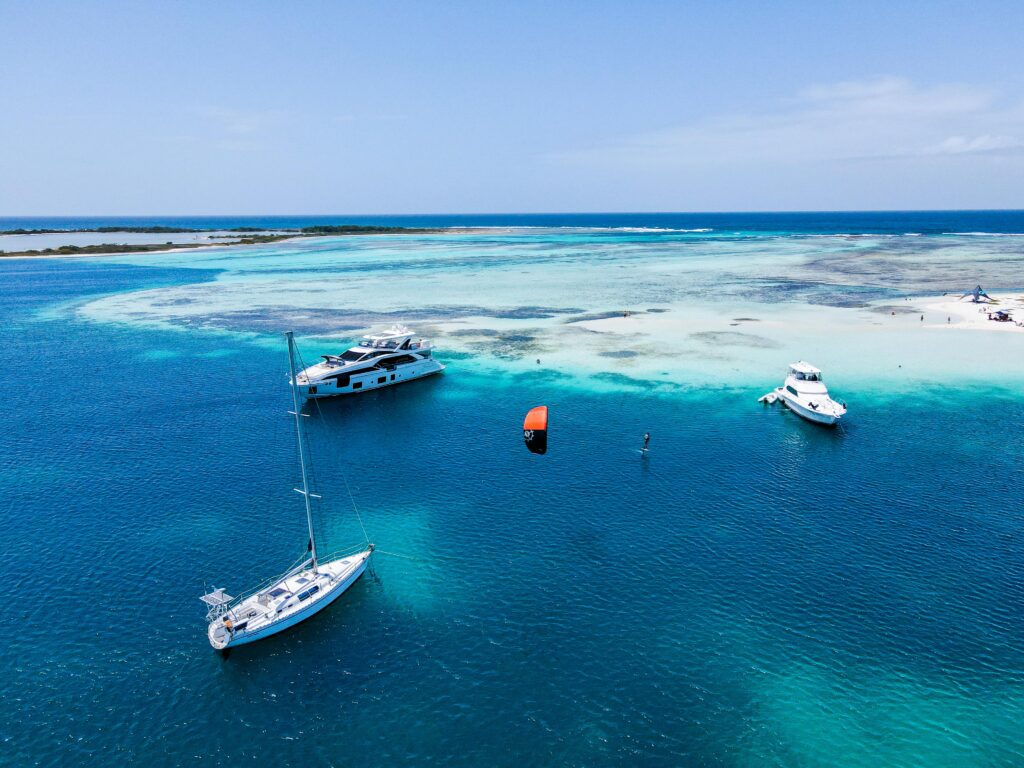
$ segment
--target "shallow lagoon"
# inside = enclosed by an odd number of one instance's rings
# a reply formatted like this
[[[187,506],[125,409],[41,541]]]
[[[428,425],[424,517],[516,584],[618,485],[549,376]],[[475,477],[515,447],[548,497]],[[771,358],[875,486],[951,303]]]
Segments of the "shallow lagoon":
[[[618,379],[645,387],[766,387],[778,384],[786,363],[804,357],[818,364],[836,384],[885,391],[961,381],[1024,384],[1024,336],[1010,340],[953,328],[934,329],[947,319],[925,313],[914,300],[948,291],[962,292],[980,281],[991,287],[1017,289],[1024,261],[1024,235],[849,235],[674,232],[564,228],[422,236],[327,238],[239,250],[118,257],[119,263],[218,269],[217,279],[107,297],[82,305],[77,312],[87,319],[272,335],[285,325],[314,338],[311,351],[332,351],[369,327],[402,320],[437,338],[438,345],[465,358],[464,365],[508,372],[524,371],[537,364],[588,387]],[[629,312],[630,323],[601,322]],[[1001,360],[995,382],[989,360]]]
[[[0,497],[3,501],[1,573],[12,589],[51,584],[0,623],[0,743],[13,764],[132,759],[154,765],[273,763],[676,765],[1014,765],[1024,760],[1024,575],[1021,449],[1006,435],[1024,422],[1016,351],[1024,336],[919,328],[920,320],[847,306],[850,295],[910,304],[886,271],[846,284],[806,261],[801,237],[679,256],[691,244],[573,233],[456,236],[449,247],[410,238],[366,238],[291,247],[108,259],[11,262],[1,274],[8,341],[0,350]],[[329,611],[283,636],[219,659],[206,645],[198,595],[211,583],[235,590],[269,575],[301,552],[304,540],[285,382],[280,323],[302,324],[305,356],[336,348],[351,308],[376,316],[405,311],[438,334],[449,369],[444,376],[314,409],[310,434],[324,506],[318,519],[328,549],[358,540],[343,475],[381,551],[371,574]],[[1013,254],[1002,238],[961,238],[930,257],[920,244],[873,260],[929,265],[910,287],[935,294],[942,279],[1012,288]],[[825,431],[755,401],[795,353],[821,363],[852,410],[844,430]],[[523,450],[518,426],[527,407],[544,401],[552,407],[551,452],[536,458]],[[647,324],[638,338],[576,342],[625,302]],[[668,331],[654,321],[685,316],[689,356],[665,352]],[[831,347],[818,325],[831,325],[864,346]],[[844,239],[825,239],[838,258],[861,270]],[[902,386],[896,356],[920,361]],[[793,318],[808,319],[799,341],[785,333]],[[583,356],[580,351],[638,351],[633,357]],[[646,429],[654,436],[647,461],[636,450]],[[34,371],[65,372],[42,388]],[[975,375],[971,355],[1000,378]],[[811,288],[776,287],[783,276]]]

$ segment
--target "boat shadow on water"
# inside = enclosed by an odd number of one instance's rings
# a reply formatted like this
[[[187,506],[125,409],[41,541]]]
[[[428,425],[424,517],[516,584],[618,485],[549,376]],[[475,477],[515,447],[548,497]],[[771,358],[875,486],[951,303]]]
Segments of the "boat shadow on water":
[[[414,417],[416,413],[431,405],[437,388],[443,386],[446,377],[441,373],[405,383],[400,387],[387,387],[356,394],[325,398],[307,399],[301,407],[301,413],[314,418],[322,417],[325,423],[331,425],[342,425],[346,420],[368,413],[381,412],[387,408],[387,417],[403,416]]]
[[[788,436],[793,437],[797,436],[808,445],[841,445],[848,440],[856,436],[858,428],[855,420],[844,420],[832,425],[824,425],[809,421],[780,403],[776,406],[764,409],[766,417],[773,417],[779,420],[775,423],[783,424]]]

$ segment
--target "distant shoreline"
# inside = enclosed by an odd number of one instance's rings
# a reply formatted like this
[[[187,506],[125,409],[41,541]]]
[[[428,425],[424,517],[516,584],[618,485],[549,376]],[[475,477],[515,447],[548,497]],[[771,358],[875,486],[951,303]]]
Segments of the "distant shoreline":
[[[253,227],[243,227],[226,230],[214,230],[158,226],[138,227],[104,227],[69,229],[17,229],[0,231],[2,236],[118,233],[141,234],[199,234],[225,231],[227,234],[209,234],[210,239],[231,239],[225,242],[179,243],[141,243],[137,244],[107,243],[77,246],[65,245],[50,248],[15,251],[0,251],[0,258],[30,258],[159,253],[215,247],[219,248],[265,244],[303,238],[341,236],[399,234],[440,234],[448,230],[437,228],[425,228],[348,225],[308,226],[300,229],[267,230]]]
[[[432,219],[409,216],[366,218],[359,224],[335,224],[345,218],[293,217],[170,217],[156,218],[70,217],[0,218],[0,258],[45,258],[157,253],[217,247],[248,246],[285,241],[293,238],[359,235],[523,235],[545,230],[589,231],[613,234],[678,236],[689,240],[773,237],[858,239],[899,237],[930,238],[1024,238],[1024,211],[910,212],[903,214],[863,213],[805,214],[569,214],[441,215]]]
[[[43,228],[31,229],[23,228],[0,230],[0,235],[29,235],[91,233],[199,234],[212,232],[243,233],[289,233],[297,235],[368,234],[420,233],[440,231],[440,228],[435,228],[365,225],[316,225],[299,228],[255,227],[248,226],[223,228],[197,228],[162,226],[106,226],[86,228]]]

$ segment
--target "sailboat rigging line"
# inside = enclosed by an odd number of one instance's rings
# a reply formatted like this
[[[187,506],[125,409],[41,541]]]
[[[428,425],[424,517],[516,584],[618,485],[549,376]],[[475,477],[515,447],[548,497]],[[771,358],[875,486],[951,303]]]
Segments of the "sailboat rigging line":
[[[308,526],[309,538],[308,548],[311,554],[312,570],[314,574],[318,572],[317,565],[318,561],[310,497],[310,489],[303,447],[308,450],[308,443],[304,446],[303,440],[304,432],[302,426],[300,409],[298,404],[297,375],[295,368],[294,351],[294,333],[290,331],[285,334],[288,342],[288,356],[291,394],[293,403],[297,440],[299,447],[299,460],[302,476],[303,494]]]
[[[313,454],[311,450],[310,439],[308,433],[304,429],[303,434],[303,438],[305,442],[308,472],[310,477],[310,484],[311,488],[318,488],[320,487]],[[311,493],[311,496],[316,499],[315,505],[318,516],[322,519],[323,514],[322,505],[322,495]]]
[[[310,488],[317,488],[319,485],[310,447],[308,435],[303,431],[302,440],[304,441],[305,449],[307,474],[309,479],[309,484]],[[311,499],[311,504],[315,505],[316,509],[318,515],[322,515],[322,495],[311,491],[306,492],[298,488],[292,488],[298,493]],[[301,448],[296,442],[296,452],[301,452]]]
[[[361,518],[361,516],[346,478],[344,474],[342,474],[342,478],[349,496],[354,512],[364,535],[364,538],[367,544],[371,544],[365,527]]]
[[[303,430],[303,438],[305,442],[307,467],[309,475],[311,479],[311,487],[316,488],[320,487],[314,459],[314,455],[311,449],[310,439],[307,431]],[[301,370],[306,370],[307,366],[301,352],[298,343],[293,340],[293,348]],[[316,509],[318,518],[322,520],[323,514],[322,496],[315,494],[311,494],[316,500]],[[323,414],[318,401],[315,398],[313,401],[316,406],[321,422],[324,421]]]
[[[374,551],[380,554],[397,557],[405,559],[412,560],[418,562],[428,562],[425,559],[413,556],[406,555],[375,549]]]
[[[342,470],[341,475],[354,512],[367,544],[370,544],[370,540],[357,505],[348,482],[346,473]],[[312,401],[317,410],[320,421],[325,422],[324,415],[319,400],[312,397]],[[307,367],[303,359],[298,345],[293,343],[293,347],[301,365],[304,371]],[[310,469],[315,481],[315,472],[308,443],[308,434],[307,437],[307,449],[306,453],[310,457],[309,461]]]
[[[452,556],[434,553],[432,552],[430,560],[424,558],[386,551],[374,548],[374,553],[410,560],[424,564],[439,560],[444,561],[455,562],[456,558]]]

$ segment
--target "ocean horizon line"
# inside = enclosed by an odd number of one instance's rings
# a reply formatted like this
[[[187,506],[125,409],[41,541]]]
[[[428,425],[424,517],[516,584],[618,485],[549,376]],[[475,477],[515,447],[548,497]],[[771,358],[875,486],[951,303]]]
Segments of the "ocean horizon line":
[[[13,220],[52,219],[118,219],[178,218],[201,219],[243,218],[354,217],[378,217],[467,216],[608,216],[613,215],[630,216],[637,215],[662,216],[685,215],[790,215],[869,214],[898,214],[903,213],[922,214],[977,213],[1024,213],[1024,207],[1018,208],[890,208],[791,209],[681,210],[616,210],[474,211],[430,211],[395,213],[373,212],[351,213],[342,212],[260,213],[136,213],[128,214],[114,213],[9,214],[0,215],[0,221]]]

